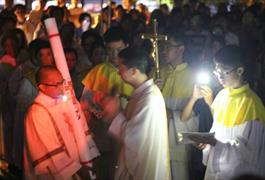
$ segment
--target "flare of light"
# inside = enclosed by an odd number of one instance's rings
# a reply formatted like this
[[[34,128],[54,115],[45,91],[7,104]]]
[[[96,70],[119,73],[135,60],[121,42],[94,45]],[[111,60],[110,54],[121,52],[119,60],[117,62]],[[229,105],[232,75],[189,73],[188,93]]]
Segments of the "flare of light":
[[[68,99],[69,98],[65,95],[64,96],[63,94],[62,99],[65,103]]]
[[[210,75],[206,72],[200,72],[197,76],[197,83],[200,84],[205,84],[206,85],[210,83]]]

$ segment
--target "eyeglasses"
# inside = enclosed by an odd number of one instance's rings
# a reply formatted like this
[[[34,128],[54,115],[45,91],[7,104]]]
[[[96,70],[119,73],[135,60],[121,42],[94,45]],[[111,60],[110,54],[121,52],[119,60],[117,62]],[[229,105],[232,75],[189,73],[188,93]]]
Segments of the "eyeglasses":
[[[237,69],[235,68],[232,69],[228,71],[223,71],[219,69],[216,69],[213,71],[214,75],[219,76],[226,76],[230,74]]]
[[[182,44],[176,44],[178,45],[170,43],[166,43],[162,45],[162,49],[168,50],[169,49],[172,47],[180,47],[184,45]]]
[[[39,83],[44,85],[46,86],[55,87],[57,87],[63,85],[63,83],[66,81],[63,80],[59,82],[58,82],[55,84],[43,83]]]

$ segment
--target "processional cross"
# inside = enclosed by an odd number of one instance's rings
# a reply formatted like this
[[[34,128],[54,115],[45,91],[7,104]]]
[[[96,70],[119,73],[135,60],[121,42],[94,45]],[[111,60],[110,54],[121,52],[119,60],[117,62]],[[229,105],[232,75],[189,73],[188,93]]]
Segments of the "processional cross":
[[[153,34],[144,34],[140,37],[143,39],[148,39],[152,42],[153,50],[152,55],[154,62],[155,60],[156,74],[156,79],[160,79],[160,69],[159,56],[158,45],[158,41],[167,40],[167,36],[165,35],[159,35],[158,32],[158,24],[157,19],[154,19],[153,22]]]

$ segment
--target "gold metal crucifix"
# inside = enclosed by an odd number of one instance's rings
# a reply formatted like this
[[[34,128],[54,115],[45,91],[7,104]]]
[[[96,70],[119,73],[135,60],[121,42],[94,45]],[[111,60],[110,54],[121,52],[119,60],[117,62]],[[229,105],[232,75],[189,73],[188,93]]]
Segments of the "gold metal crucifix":
[[[155,61],[156,73],[156,79],[160,79],[160,70],[159,65],[160,67],[159,59],[158,42],[158,41],[167,40],[167,36],[165,35],[159,35],[158,32],[158,23],[156,19],[154,19],[153,22],[153,34],[144,34],[140,37],[143,39],[148,39],[152,42],[153,48],[152,56],[154,61]]]

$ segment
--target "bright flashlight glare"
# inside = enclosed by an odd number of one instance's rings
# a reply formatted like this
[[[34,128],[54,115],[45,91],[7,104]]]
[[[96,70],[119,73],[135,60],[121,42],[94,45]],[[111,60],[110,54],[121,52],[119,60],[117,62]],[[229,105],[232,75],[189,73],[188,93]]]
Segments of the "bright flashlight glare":
[[[204,72],[200,72],[197,76],[197,82],[200,84],[209,84],[210,82],[210,77],[208,73]]]
[[[68,99],[69,98],[65,95],[64,96],[63,94],[62,99],[65,103]]]

